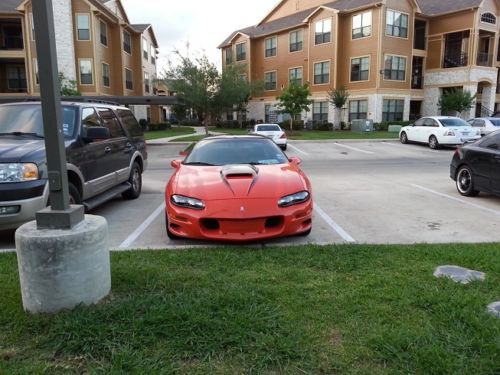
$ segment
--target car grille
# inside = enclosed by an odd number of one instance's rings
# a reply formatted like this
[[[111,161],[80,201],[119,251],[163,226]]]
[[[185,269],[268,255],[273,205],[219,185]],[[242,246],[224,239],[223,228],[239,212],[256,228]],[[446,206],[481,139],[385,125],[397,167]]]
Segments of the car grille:
[[[273,216],[269,217],[244,219],[221,219],[209,218],[201,219],[200,223],[202,228],[207,231],[218,231],[224,233],[261,233],[282,228],[284,221],[283,216]]]

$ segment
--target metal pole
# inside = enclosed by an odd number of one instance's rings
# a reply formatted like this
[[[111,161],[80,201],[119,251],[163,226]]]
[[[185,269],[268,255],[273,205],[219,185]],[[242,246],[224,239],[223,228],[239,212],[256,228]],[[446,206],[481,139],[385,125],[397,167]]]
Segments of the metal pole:
[[[70,206],[69,201],[68,185],[66,163],[66,156],[62,126],[62,110],[60,100],[60,90],[58,72],[52,0],[32,0],[35,38],[40,75],[39,75],[46,154],[47,158],[48,177],[50,194],[50,208],[39,211],[36,215],[37,224],[38,228],[70,228],[84,219],[83,206]]]

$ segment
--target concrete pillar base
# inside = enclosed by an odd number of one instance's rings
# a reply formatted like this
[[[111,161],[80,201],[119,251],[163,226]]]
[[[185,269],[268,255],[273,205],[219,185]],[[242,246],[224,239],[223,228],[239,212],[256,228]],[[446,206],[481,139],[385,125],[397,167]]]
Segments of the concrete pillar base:
[[[34,313],[53,313],[66,309],[71,309],[80,304],[95,304],[108,294],[111,288],[111,280],[109,250],[107,242],[108,235],[107,222],[102,216],[85,215],[85,219],[71,229],[37,229],[36,221],[32,221],[23,225],[16,231],[15,238],[23,306],[25,310]]]

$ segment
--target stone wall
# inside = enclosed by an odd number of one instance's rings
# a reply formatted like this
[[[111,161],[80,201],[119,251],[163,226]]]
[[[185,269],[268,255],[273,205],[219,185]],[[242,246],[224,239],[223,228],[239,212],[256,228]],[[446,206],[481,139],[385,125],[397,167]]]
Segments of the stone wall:
[[[75,55],[74,36],[74,31],[72,13],[72,7],[71,0],[52,0],[53,7],[56,44],[57,52],[58,70],[64,74],[69,80],[77,80]]]

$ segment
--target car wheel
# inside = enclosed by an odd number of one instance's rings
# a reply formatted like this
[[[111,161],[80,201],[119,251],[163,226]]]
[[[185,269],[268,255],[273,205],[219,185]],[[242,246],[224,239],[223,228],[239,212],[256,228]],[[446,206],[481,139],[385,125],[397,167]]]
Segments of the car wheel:
[[[440,146],[438,141],[436,137],[433,135],[431,135],[429,139],[429,147],[432,149],[439,149]]]
[[[400,135],[400,142],[403,144],[407,144],[408,142],[407,134],[404,132],[403,131]]]
[[[125,199],[135,199],[139,197],[141,193],[142,187],[142,176],[140,167],[137,162],[134,162],[132,168],[128,181],[131,185],[130,189],[129,189],[122,193],[122,197]]]
[[[471,169],[467,166],[461,166],[458,171],[456,177],[456,186],[459,193],[464,196],[475,196],[479,194],[479,191],[474,189],[474,182],[475,178],[474,177]]]
[[[80,193],[76,186],[72,183],[70,182],[68,183],[69,199],[69,203],[72,205],[77,205],[82,203],[82,201]]]
[[[165,226],[167,235],[169,238],[170,239],[178,239],[181,238],[170,231],[169,226],[168,215],[166,211],[165,212]]]

